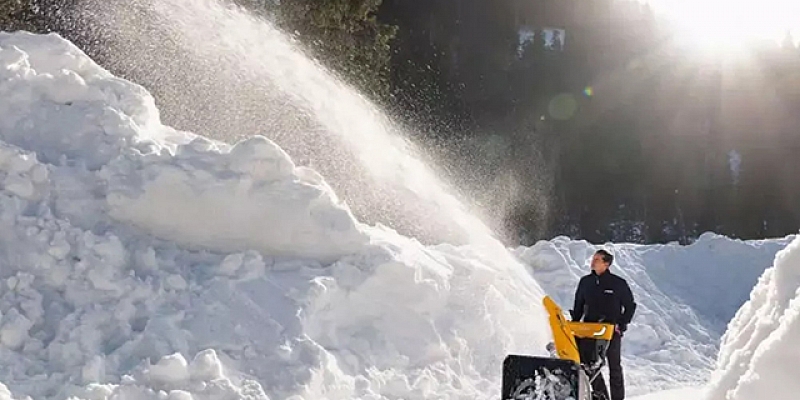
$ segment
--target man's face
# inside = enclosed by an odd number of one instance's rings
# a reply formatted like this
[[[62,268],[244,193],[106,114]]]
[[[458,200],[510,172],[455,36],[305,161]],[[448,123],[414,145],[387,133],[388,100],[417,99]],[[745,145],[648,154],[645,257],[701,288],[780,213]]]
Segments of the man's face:
[[[592,270],[596,272],[597,274],[601,274],[605,272],[607,270],[608,266],[604,261],[602,258],[602,255],[598,254],[594,254],[592,258],[591,265]]]

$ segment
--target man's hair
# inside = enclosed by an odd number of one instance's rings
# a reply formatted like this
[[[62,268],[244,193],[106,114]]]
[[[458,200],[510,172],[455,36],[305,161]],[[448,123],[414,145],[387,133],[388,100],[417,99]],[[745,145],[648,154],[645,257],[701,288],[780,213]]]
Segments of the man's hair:
[[[603,261],[609,265],[610,266],[613,262],[614,257],[608,252],[605,250],[601,249],[595,252],[595,254],[600,254],[602,257]]]

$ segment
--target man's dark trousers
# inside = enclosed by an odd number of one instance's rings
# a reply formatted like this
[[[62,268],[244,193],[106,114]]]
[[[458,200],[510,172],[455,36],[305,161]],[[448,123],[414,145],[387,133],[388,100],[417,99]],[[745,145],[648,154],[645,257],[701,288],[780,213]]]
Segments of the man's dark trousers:
[[[609,370],[609,375],[610,391],[611,395],[610,400],[624,400],[625,396],[624,382],[621,363],[621,334],[616,331],[613,337],[606,352],[607,363]],[[599,374],[592,384],[592,388],[593,394],[592,399],[605,400],[609,399],[608,392],[603,375]],[[582,360],[593,360],[597,357],[594,350],[596,343],[591,339],[579,339],[581,356]]]

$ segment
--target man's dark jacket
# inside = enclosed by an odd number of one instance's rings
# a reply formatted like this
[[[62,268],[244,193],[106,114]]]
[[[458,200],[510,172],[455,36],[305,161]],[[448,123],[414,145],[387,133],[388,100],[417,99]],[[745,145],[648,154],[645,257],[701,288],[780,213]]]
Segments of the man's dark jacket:
[[[597,275],[594,271],[580,279],[575,295],[574,307],[571,311],[573,321],[579,321],[582,317],[585,322],[601,322],[615,324],[624,332],[633,317],[636,307],[632,292],[626,280],[606,270],[603,274]]]

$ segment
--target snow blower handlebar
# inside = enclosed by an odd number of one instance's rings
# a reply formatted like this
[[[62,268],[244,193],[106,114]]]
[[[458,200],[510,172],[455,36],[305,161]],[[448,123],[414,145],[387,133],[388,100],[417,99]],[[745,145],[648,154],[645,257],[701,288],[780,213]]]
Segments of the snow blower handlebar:
[[[554,339],[554,345],[553,354],[562,359],[570,360],[582,366],[588,375],[590,382],[596,378],[605,362],[605,353],[613,337],[616,328],[614,324],[573,321],[567,320],[562,310],[549,296],[545,296],[542,303],[549,314],[549,320]],[[592,360],[582,360],[578,344],[576,339],[590,339],[594,341]]]
[[[548,311],[550,324],[554,340],[555,350],[556,355],[560,358],[570,360],[580,364],[581,360],[576,338],[585,339],[593,339],[601,342],[610,342],[613,337],[616,325],[603,323],[596,323],[573,321],[568,321],[564,315],[561,309],[549,296],[545,296],[543,299],[544,308]]]

